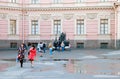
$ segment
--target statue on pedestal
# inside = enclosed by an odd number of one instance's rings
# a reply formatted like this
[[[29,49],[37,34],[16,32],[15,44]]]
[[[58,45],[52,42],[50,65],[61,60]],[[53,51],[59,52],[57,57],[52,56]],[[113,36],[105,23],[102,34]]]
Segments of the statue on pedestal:
[[[57,47],[60,48],[61,46],[62,41],[64,43],[64,47],[69,45],[69,41],[67,40],[66,39],[66,33],[64,33],[62,32],[59,37],[57,41],[57,38],[54,40],[53,45],[57,51]]]
[[[60,41],[61,42],[66,40],[66,34],[62,32],[60,35],[59,39]]]

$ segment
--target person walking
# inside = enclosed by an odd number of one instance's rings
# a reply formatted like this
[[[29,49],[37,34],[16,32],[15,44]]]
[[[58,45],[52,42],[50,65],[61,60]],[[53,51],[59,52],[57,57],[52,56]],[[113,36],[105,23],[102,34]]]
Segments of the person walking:
[[[20,66],[22,69],[23,65],[23,64],[25,56],[25,52],[26,48],[25,49],[23,42],[18,49],[18,59],[20,62]]]
[[[48,47],[49,49],[49,53],[52,57],[53,53],[53,48],[52,43],[49,43]]]
[[[34,45],[33,44],[29,51],[28,58],[31,64],[31,67],[33,67],[33,63],[36,55],[36,49]]]
[[[58,51],[60,51],[61,45],[60,38],[58,41]]]
[[[46,51],[46,44],[47,43],[43,42],[43,48],[44,54]]]
[[[63,51],[64,53],[65,46],[63,41],[61,44],[62,53]]]
[[[40,52],[40,57],[43,57],[43,43],[41,41],[40,43],[38,43],[37,47],[38,49],[39,54]]]

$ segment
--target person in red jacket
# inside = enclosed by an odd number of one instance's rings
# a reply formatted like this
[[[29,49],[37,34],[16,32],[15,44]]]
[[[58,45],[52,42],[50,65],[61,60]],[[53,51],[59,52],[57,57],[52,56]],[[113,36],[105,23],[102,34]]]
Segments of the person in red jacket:
[[[35,58],[36,54],[36,49],[34,45],[32,45],[32,46],[29,50],[28,58],[31,63],[31,67],[33,67],[33,62]]]

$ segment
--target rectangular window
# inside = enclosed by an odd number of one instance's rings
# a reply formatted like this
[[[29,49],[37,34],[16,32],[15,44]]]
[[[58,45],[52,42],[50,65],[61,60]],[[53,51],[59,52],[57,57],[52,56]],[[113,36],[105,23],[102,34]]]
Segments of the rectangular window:
[[[77,43],[77,48],[84,48],[84,43]]]
[[[61,32],[61,20],[54,20],[54,34],[60,34]]]
[[[77,22],[77,29],[76,27],[77,31],[76,29],[78,35],[83,34],[85,34],[84,29],[84,19],[78,19]]]
[[[31,45],[35,45],[33,46],[37,47],[38,43],[36,42],[31,42]]]
[[[61,0],[54,0],[54,3],[57,4],[61,3]]]
[[[38,34],[39,33],[38,30],[39,29],[38,26],[38,20],[32,20],[31,23],[31,34],[34,35]]]
[[[100,22],[100,34],[108,34],[108,19],[101,19]]]
[[[100,2],[107,2],[109,0],[100,0]]]
[[[32,5],[33,4],[37,4],[38,2],[38,0],[31,0]]]
[[[101,43],[100,46],[100,48],[105,49],[103,48],[108,48],[108,43]]]
[[[16,33],[16,20],[10,20],[10,34],[15,35]]]
[[[76,0],[77,3],[81,3],[86,1],[85,0]]]
[[[12,3],[16,3],[16,0],[11,0]]]
[[[17,43],[16,42],[12,42],[11,44],[10,42],[10,48],[17,48]]]

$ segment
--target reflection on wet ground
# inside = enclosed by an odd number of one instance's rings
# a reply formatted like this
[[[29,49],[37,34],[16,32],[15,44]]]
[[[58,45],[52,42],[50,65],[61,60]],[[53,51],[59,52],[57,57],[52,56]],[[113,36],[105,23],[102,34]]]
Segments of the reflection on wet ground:
[[[13,58],[11,59],[0,59],[0,60],[5,61],[15,61],[17,59]]]
[[[103,58],[99,58],[101,59],[96,58],[94,59],[43,59],[42,61],[46,62],[45,61],[49,62],[50,61],[55,61],[53,62],[57,61],[58,62],[65,61],[65,63],[63,63],[63,67],[65,68],[68,73],[73,73],[91,75],[109,75],[120,76],[120,60],[116,58],[117,59],[113,58],[115,59]],[[48,67],[43,68],[39,69],[35,69],[31,71],[33,72],[40,72],[54,70],[54,67],[50,66]],[[8,66],[12,66],[16,64],[11,63],[13,64],[6,63],[2,63],[0,66],[0,71],[4,71]],[[13,62],[16,60],[14,59],[0,59],[3,61]]]
[[[2,72],[7,71],[5,70],[9,67],[11,67],[15,65],[15,63],[7,63],[3,62],[5,63],[0,63],[0,72]]]
[[[57,52],[57,51],[53,53],[53,56],[50,56],[49,53],[44,53],[43,57],[40,57],[39,54],[37,55],[35,60],[34,62],[34,66],[35,67],[31,68],[31,65],[27,58],[27,55],[26,58],[25,56],[26,60],[24,64],[22,69],[19,62],[16,62],[16,50],[14,51],[0,51],[0,79],[120,79],[120,50],[111,50],[95,49],[82,50],[82,49],[80,50],[76,50],[61,52]]]
[[[65,67],[66,67],[66,70],[71,73],[77,73],[91,75],[111,75],[120,76],[120,60],[116,59],[117,60],[113,59],[115,60],[107,59],[93,59],[83,60],[79,60],[69,59],[69,60]]]

